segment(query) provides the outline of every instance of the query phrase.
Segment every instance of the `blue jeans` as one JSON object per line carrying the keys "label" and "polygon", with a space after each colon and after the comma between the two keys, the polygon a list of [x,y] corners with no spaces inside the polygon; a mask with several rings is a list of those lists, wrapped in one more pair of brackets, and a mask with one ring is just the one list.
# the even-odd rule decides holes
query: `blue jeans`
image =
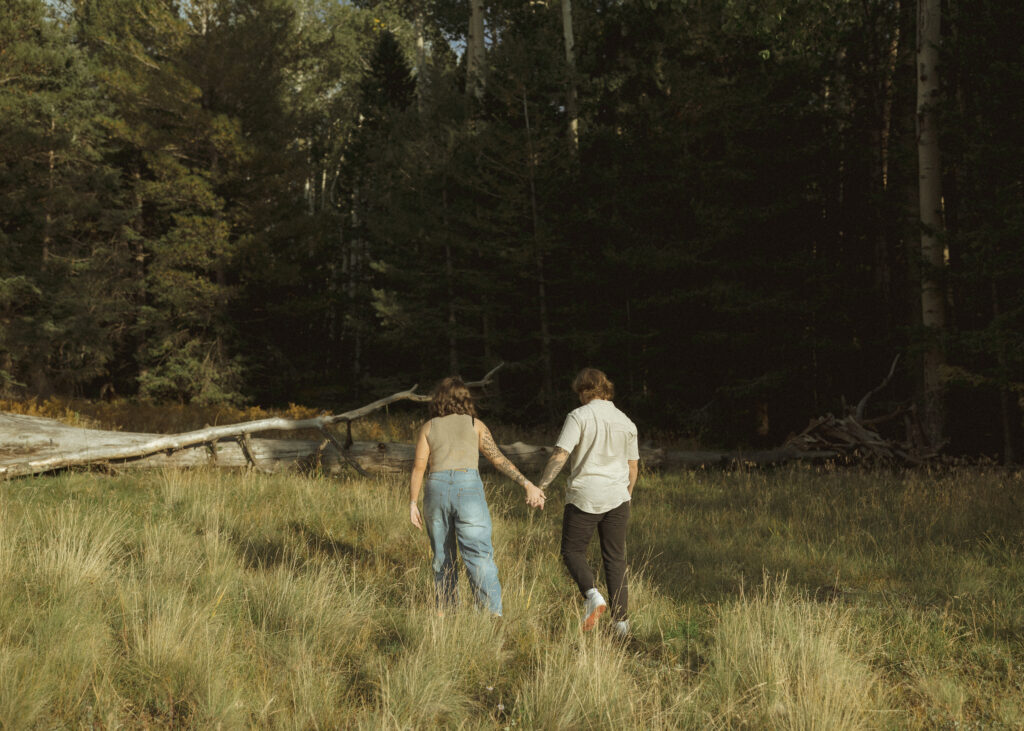
{"label": "blue jeans", "polygon": [[426,476],[424,494],[424,518],[434,557],[432,565],[435,577],[436,596],[439,607],[453,606],[457,596],[456,546],[466,568],[476,601],[495,615],[502,613],[501,590],[491,542],[492,525],[482,483],[477,470],[466,469],[434,472]]}

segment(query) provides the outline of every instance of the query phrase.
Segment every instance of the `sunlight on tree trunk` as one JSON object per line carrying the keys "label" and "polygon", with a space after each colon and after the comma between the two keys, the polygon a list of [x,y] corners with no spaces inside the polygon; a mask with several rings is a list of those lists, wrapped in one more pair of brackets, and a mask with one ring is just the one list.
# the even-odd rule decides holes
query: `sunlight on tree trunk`
{"label": "sunlight on tree trunk", "polygon": [[566,103],[566,109],[569,122],[569,136],[571,145],[574,150],[578,150],[579,144],[579,128],[576,74],[575,47],[573,28],[572,9],[571,0],[562,0],[561,5],[564,43],[566,62],[569,76]]}
{"label": "sunlight on tree trunk", "polygon": [[537,293],[539,312],[539,322],[541,346],[542,378],[542,402],[545,408],[550,409],[552,404],[553,388],[553,374],[551,352],[551,340],[546,285],[543,244],[540,229],[535,177],[535,158],[527,99],[524,91],[523,100],[523,107],[527,146],[527,165],[530,195],[532,230],[534,240],[536,273],[538,285]]}
{"label": "sunlight on tree trunk", "polygon": [[466,59],[466,91],[478,99],[483,98],[484,88],[484,58],[485,54],[484,33],[484,7],[483,0],[469,0],[470,16],[467,40]]}
{"label": "sunlight on tree trunk", "polygon": [[941,341],[946,325],[946,313],[943,282],[944,250],[940,235],[943,229],[940,149],[935,105],[939,94],[939,79],[938,70],[941,21],[940,0],[918,0],[917,91],[918,152],[922,274],[922,323],[928,332],[929,341],[924,356],[924,426],[927,437],[934,447],[942,444],[945,428],[943,367],[945,363],[944,349]]}
{"label": "sunlight on tree trunk", "polygon": [[444,223],[445,241],[444,247],[445,261],[445,278],[447,302],[447,323],[448,365],[450,374],[455,375],[459,373],[459,365],[457,335],[458,324],[457,319],[455,297],[453,256],[450,238],[451,233],[448,222],[448,205],[447,180],[442,190],[442,214]]}

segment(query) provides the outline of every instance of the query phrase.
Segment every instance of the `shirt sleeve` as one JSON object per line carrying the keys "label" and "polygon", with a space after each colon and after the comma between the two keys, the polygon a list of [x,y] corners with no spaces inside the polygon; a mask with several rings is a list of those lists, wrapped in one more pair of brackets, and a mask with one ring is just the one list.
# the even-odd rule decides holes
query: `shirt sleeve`
{"label": "shirt sleeve", "polygon": [[580,425],[574,415],[571,413],[567,416],[555,446],[569,453],[578,445],[581,435]]}
{"label": "shirt sleeve", "polygon": [[626,445],[626,450],[627,460],[639,460],[638,439],[636,432],[630,432],[627,438]]}

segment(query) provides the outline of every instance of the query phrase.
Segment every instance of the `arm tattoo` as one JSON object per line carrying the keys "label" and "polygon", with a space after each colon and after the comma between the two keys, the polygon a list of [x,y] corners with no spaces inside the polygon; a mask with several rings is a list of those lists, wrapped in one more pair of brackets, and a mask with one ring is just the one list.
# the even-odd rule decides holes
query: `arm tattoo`
{"label": "arm tattoo", "polygon": [[511,479],[521,485],[525,485],[526,479],[522,474],[502,453],[495,443],[489,431],[485,429],[480,438],[480,449],[484,456],[499,470]]}
{"label": "arm tattoo", "polygon": [[555,479],[569,458],[569,453],[559,447],[555,447],[546,465],[538,486],[543,490]]}

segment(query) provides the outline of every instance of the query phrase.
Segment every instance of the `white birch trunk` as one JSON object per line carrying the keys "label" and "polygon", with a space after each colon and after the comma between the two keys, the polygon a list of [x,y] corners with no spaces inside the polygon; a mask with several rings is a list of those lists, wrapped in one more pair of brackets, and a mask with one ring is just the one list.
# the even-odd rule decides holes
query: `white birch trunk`
{"label": "white birch trunk", "polygon": [[484,30],[484,5],[483,0],[469,0],[470,17],[468,30],[466,55],[467,63],[467,70],[466,91],[478,99],[483,98],[484,88],[484,71],[485,53]]}
{"label": "white birch trunk", "polygon": [[553,401],[553,376],[548,308],[546,297],[546,283],[543,240],[541,236],[535,177],[535,159],[527,98],[524,91],[523,97],[524,123],[527,136],[526,163],[529,186],[531,215],[536,273],[538,286],[537,292],[541,346],[542,374],[542,401],[545,409],[550,409]]}
{"label": "white birch trunk", "polygon": [[566,109],[569,122],[569,139],[573,150],[578,150],[579,144],[579,129],[576,74],[576,67],[572,7],[571,0],[561,0],[564,45],[566,61],[569,77],[566,104]]}
{"label": "white birch trunk", "polygon": [[940,92],[938,67],[941,36],[940,0],[918,0],[917,33],[917,121],[922,277],[921,285],[922,325],[928,330],[930,341],[923,360],[923,374],[924,400],[923,425],[926,437],[933,446],[939,446],[943,440],[945,427],[943,368],[945,360],[941,339],[946,326],[946,308],[942,274],[945,264],[945,253],[940,234],[943,228],[942,209],[941,163],[935,106]]}
{"label": "white birch trunk", "polygon": [[418,112],[422,113],[424,108],[424,100],[426,93],[426,51],[425,28],[425,13],[424,2],[420,2],[417,7],[414,23],[416,35],[416,91]]}

